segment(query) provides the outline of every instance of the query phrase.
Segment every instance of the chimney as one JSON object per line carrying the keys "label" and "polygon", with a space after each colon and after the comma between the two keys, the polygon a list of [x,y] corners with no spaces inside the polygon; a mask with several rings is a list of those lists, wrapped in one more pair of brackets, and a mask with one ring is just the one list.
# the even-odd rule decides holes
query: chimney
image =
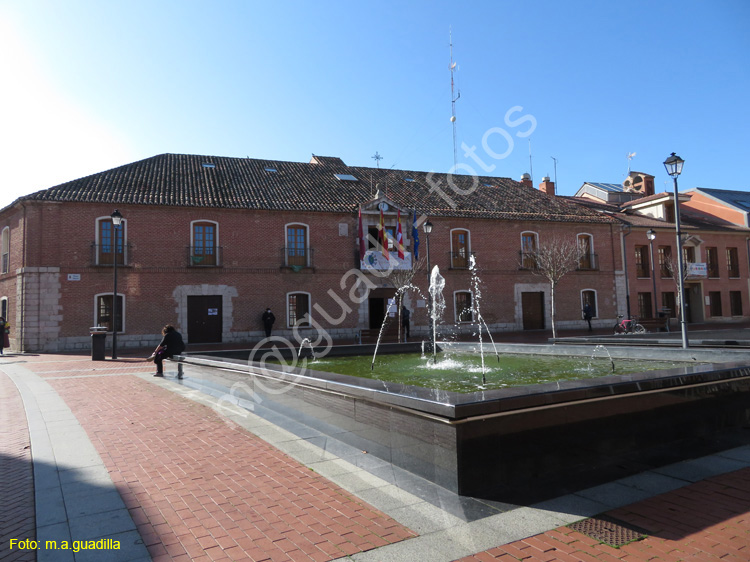
{"label": "chimney", "polygon": [[551,182],[549,177],[543,177],[542,182],[539,187],[540,190],[550,196],[555,196],[555,186],[554,182]]}
{"label": "chimney", "polygon": [[519,182],[528,187],[532,187],[533,189],[533,184],[529,173],[523,173]]}

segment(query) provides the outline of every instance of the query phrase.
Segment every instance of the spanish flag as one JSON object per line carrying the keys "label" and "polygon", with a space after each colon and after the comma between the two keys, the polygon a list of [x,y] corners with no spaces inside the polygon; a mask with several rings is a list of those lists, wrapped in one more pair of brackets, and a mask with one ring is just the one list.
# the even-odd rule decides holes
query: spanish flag
{"label": "spanish flag", "polygon": [[402,233],[402,228],[400,214],[400,209],[398,212],[398,220],[397,238],[398,258],[402,260],[406,259],[405,258],[404,253],[404,245]]}
{"label": "spanish flag", "polygon": [[389,260],[388,243],[388,237],[385,228],[384,217],[382,208],[380,211],[379,236],[380,239],[382,256],[387,260]]}

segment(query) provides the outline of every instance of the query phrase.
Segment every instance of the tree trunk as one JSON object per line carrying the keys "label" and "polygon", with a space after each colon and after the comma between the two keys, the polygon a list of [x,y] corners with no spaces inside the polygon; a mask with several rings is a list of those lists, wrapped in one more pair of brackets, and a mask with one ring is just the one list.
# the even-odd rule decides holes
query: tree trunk
{"label": "tree trunk", "polygon": [[551,289],[550,293],[551,299],[551,315],[552,335],[553,339],[556,338],[556,317],[555,294],[555,285],[551,283]]}

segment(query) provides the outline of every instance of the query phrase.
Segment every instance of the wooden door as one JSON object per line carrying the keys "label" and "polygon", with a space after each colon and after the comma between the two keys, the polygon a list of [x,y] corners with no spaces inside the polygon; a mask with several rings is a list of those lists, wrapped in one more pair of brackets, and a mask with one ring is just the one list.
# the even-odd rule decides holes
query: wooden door
{"label": "wooden door", "polygon": [[208,295],[206,296],[187,296],[188,312],[188,333],[187,335],[189,343],[220,343],[222,340],[222,295]]}
{"label": "wooden door", "polygon": [[522,292],[522,308],[523,330],[540,330],[545,328],[544,307],[544,292]]}

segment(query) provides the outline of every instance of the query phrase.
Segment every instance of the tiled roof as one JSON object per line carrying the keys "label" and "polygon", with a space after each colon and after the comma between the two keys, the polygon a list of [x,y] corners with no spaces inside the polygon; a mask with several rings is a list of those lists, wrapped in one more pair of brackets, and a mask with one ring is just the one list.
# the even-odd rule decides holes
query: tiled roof
{"label": "tiled roof", "polygon": [[[636,227],[649,228],[675,228],[675,223],[629,210],[627,204],[613,204],[580,197],[568,197],[567,199],[581,206],[604,213],[619,222]],[[700,214],[689,208],[680,206],[680,220],[681,228],[688,231],[697,230],[705,230],[729,232],[731,231],[747,233],[749,228],[736,225],[717,219]],[[648,199],[642,198],[637,201]]]}
{"label": "tiled roof", "polygon": [[[339,158],[314,156],[310,163],[194,155],[162,154],[65,183],[21,198],[25,200],[90,202],[240,209],[290,210],[312,212],[353,212],[358,205],[371,200],[378,189],[396,204],[404,208],[414,208],[427,215],[503,219],[580,222],[611,222],[610,218],[559,197],[550,197],[538,190],[507,178],[469,176],[345,166]],[[354,176],[355,181],[340,176]],[[456,205],[448,203],[448,196]]]}
{"label": "tiled roof", "polygon": [[708,188],[696,188],[689,191],[697,191],[710,196],[725,203],[736,207],[745,212],[750,212],[750,193],[746,191],[727,190]]}

